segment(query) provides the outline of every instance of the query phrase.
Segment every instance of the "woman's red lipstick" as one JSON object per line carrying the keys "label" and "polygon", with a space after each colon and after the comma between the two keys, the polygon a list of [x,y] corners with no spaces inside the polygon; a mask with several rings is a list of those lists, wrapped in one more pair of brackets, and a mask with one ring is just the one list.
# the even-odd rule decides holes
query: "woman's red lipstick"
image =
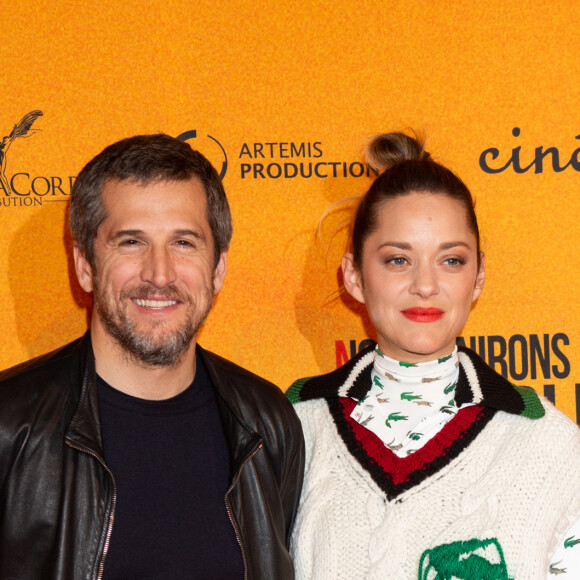
{"label": "woman's red lipstick", "polygon": [[438,320],[445,314],[442,310],[435,308],[424,308],[416,307],[404,310],[402,313],[405,317],[413,321],[418,322],[433,322]]}

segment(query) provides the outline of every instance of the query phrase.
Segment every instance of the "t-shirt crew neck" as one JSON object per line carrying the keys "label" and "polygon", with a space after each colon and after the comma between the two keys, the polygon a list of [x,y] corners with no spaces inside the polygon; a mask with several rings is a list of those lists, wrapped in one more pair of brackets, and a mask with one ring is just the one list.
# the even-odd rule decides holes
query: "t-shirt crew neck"
{"label": "t-shirt crew neck", "polygon": [[176,396],[162,400],[148,400],[129,395],[114,388],[97,376],[97,383],[105,459],[116,481],[116,509],[109,550],[105,561],[104,578],[110,580],[133,578],[156,580],[171,578],[243,578],[243,566],[240,549],[225,504],[224,497],[229,485],[229,452],[222,426],[215,392],[208,372],[202,360],[197,355],[195,379],[187,388]]}

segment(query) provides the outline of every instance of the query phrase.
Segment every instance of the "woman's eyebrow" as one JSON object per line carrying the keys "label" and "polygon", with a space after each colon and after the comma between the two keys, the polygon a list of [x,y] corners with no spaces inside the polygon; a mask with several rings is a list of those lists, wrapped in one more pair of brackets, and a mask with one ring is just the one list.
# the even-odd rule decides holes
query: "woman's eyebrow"
{"label": "woman's eyebrow", "polygon": [[402,242],[384,242],[378,246],[378,249],[388,246],[389,247],[394,247],[403,250],[408,250],[412,249],[412,245],[408,243]]}
{"label": "woman's eyebrow", "polygon": [[455,247],[460,246],[470,248],[469,244],[466,243],[462,241],[457,241],[455,242],[448,242],[441,244],[440,248],[445,250],[447,249],[451,249]]}

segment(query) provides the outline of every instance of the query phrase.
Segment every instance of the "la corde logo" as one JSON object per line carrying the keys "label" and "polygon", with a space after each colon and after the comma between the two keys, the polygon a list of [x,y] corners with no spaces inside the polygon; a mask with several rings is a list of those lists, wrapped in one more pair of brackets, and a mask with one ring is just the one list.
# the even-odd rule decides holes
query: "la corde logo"
{"label": "la corde logo", "polygon": [[13,191],[6,176],[7,157],[8,151],[15,140],[19,138],[28,138],[39,130],[31,128],[38,117],[43,115],[42,111],[34,110],[24,116],[13,128],[10,134],[3,137],[0,146],[0,181],[5,192],[9,195]]}
{"label": "la corde logo", "polygon": [[8,163],[8,155],[11,148],[16,148],[21,140],[30,138],[42,130],[37,125],[39,118],[43,116],[43,112],[39,110],[33,110],[23,116],[21,120],[15,124],[9,134],[4,136],[0,143],[0,207],[5,208],[11,207],[40,206],[45,202],[66,202],[70,194],[70,190],[74,181],[74,177],[68,177],[36,175],[27,168],[18,167],[13,169],[12,163]]}

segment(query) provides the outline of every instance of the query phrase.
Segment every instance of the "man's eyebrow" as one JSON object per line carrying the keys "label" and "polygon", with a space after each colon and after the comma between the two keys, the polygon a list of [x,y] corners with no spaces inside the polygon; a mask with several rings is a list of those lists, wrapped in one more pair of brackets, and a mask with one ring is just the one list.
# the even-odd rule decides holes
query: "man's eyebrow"
{"label": "man's eyebrow", "polygon": [[[134,237],[138,237],[143,235],[146,233],[142,230],[134,229],[130,229],[126,230],[118,230],[117,232],[113,233],[110,239],[113,241],[117,240],[121,238]],[[187,229],[178,229],[173,232],[174,235],[186,237],[193,237],[200,240],[206,239],[202,232],[197,230]]]}
{"label": "man's eyebrow", "polygon": [[185,229],[179,229],[174,231],[175,234],[179,236],[183,236],[185,237],[189,236],[202,240],[206,239],[203,233],[203,232],[197,230]]}
{"label": "man's eyebrow", "polygon": [[114,241],[120,238],[129,237],[137,237],[143,234],[143,230],[119,230],[115,232],[110,236],[110,240]]}

